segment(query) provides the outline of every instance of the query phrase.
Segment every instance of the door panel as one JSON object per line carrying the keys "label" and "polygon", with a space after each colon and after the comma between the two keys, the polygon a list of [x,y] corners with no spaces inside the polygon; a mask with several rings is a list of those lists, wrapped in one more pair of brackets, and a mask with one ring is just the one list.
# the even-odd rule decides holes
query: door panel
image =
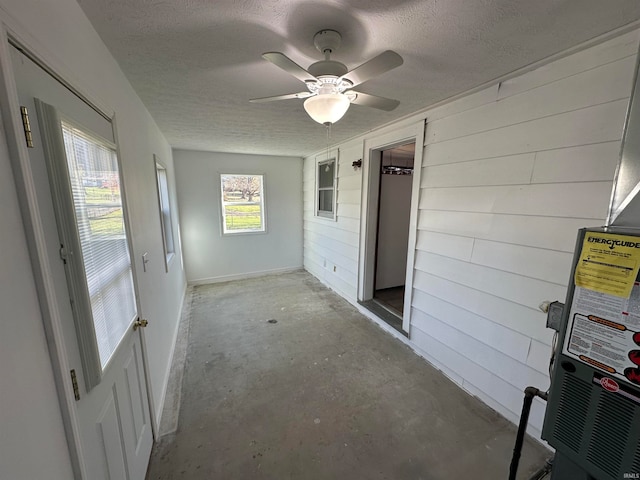
{"label": "door panel", "polygon": [[125,453],[120,438],[121,430],[120,430],[118,410],[116,404],[114,392],[110,390],[105,404],[97,420],[97,424],[102,446],[102,455],[106,461],[107,471],[108,474],[106,478],[127,478],[126,473],[126,468]]}
{"label": "door panel", "polygon": [[35,97],[52,106],[61,114],[83,130],[99,136],[112,143],[114,137],[111,123],[96,112],[12,46],[12,59],[20,103],[29,109],[35,147],[29,150],[35,193],[42,217],[39,221],[47,248],[46,257],[38,259],[51,277],[56,290],[45,300],[55,312],[51,317],[60,319],[56,326],[62,333],[61,349],[67,358],[69,366],[76,371],[80,396],[71,414],[78,424],[78,429],[71,432],[76,444],[83,477],[88,480],[144,480],[153,440],[141,345],[141,335],[129,328],[103,372],[99,383],[88,391],[83,373],[83,367],[74,319],[72,300],[65,271],[65,264],[60,255],[60,248],[65,239],[56,218],[53,193],[39,123],[36,118]]}

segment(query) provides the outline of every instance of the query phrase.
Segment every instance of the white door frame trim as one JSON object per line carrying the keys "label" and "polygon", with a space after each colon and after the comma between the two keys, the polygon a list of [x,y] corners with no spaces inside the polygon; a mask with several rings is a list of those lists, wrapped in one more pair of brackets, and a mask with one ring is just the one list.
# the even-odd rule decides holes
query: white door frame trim
{"label": "white door frame trim", "polygon": [[17,90],[11,58],[9,40],[10,28],[3,20],[0,26],[0,102],[7,143],[30,255],[49,352],[72,466],[75,480],[89,477],[82,459],[82,446],[79,441],[80,435],[79,421],[75,407],[71,379],[68,374],[70,366],[67,358],[60,314],[55,297],[55,291],[50,270],[41,213],[36,198],[36,191],[27,148],[25,142]]}
{"label": "white door frame trim", "polygon": [[363,146],[362,187],[358,278],[358,301],[369,301],[373,290],[376,230],[377,224],[377,205],[379,192],[371,186],[376,185],[379,175],[378,168],[372,168],[372,164],[379,165],[379,160],[374,157],[375,152],[415,141],[414,163],[407,261],[405,283],[405,298],[402,329],[409,334],[413,278],[413,271],[417,233],[417,222],[423,147],[424,139],[425,121],[422,120],[415,124],[388,132],[375,137],[365,139]]}

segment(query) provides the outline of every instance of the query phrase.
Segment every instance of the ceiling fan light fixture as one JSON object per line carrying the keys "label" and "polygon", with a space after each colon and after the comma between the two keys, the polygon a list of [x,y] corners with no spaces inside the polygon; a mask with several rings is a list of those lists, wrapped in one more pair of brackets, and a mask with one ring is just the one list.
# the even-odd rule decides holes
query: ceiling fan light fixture
{"label": "ceiling fan light fixture", "polygon": [[307,98],[304,103],[304,109],[313,120],[321,124],[331,124],[335,123],[341,119],[347,111],[350,105],[350,100],[346,95],[340,94],[320,94]]}

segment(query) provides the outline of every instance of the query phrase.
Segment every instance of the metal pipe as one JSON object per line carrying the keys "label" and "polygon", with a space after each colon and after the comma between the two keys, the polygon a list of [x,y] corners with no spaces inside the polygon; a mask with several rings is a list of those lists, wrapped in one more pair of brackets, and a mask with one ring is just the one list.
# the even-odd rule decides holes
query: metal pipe
{"label": "metal pipe", "polygon": [[540,391],[537,387],[527,386],[524,391],[525,396],[524,397],[523,406],[517,433],[516,440],[514,447],[512,459],[510,466],[509,480],[516,480],[516,476],[520,459],[529,416],[533,399],[536,396],[546,401],[548,397],[546,392]]}

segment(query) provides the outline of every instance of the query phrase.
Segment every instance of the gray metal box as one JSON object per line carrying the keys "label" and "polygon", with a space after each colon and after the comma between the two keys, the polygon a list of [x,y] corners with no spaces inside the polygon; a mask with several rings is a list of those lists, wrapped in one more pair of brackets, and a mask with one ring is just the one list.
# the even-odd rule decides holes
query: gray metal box
{"label": "gray metal box", "polygon": [[[592,365],[563,353],[575,289],[574,279],[576,267],[586,233],[591,232],[605,233],[604,229],[583,229],[579,231],[573,265],[559,337],[556,360],[552,374],[552,380],[542,433],[542,438],[590,475],[599,480],[618,480],[628,478],[640,478],[640,386],[617,379],[614,383],[617,389],[609,388],[611,373],[596,364]],[[606,233],[638,236],[640,232],[607,228]]]}

